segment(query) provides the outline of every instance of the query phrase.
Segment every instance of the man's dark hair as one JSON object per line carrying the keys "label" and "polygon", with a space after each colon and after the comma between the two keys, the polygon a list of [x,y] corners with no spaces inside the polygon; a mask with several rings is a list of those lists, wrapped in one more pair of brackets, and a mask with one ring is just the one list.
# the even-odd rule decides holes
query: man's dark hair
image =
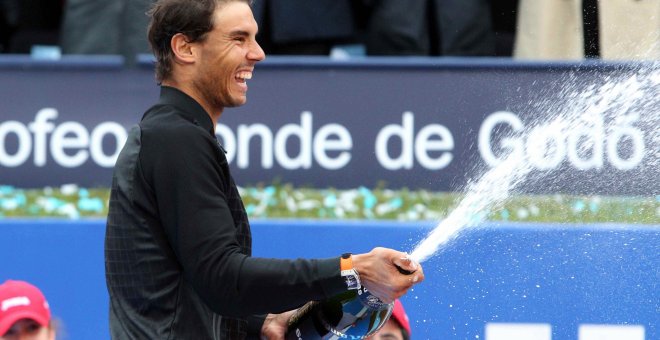
{"label": "man's dark hair", "polygon": [[171,76],[173,59],[174,55],[170,45],[172,37],[179,33],[185,35],[189,42],[204,41],[207,33],[213,29],[213,15],[217,6],[236,1],[244,2],[250,5],[252,0],[157,0],[148,13],[150,20],[148,28],[148,39],[156,59],[156,80],[160,83]]}

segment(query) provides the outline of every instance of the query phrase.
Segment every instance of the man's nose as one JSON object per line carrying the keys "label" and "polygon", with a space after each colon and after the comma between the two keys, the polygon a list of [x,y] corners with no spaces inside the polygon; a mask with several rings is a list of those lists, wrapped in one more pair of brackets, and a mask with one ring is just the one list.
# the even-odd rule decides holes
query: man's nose
{"label": "man's nose", "polygon": [[265,53],[259,44],[255,41],[254,41],[248,53],[248,59],[257,61],[261,61],[265,59]]}

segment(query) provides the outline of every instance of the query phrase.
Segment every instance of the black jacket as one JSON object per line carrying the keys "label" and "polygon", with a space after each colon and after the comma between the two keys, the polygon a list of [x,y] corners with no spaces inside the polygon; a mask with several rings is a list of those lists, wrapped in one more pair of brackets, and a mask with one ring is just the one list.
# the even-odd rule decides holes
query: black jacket
{"label": "black jacket", "polygon": [[112,337],[119,339],[240,339],[259,332],[263,319],[251,315],[280,312],[296,308],[306,302],[334,295],[346,289],[339,273],[339,258],[311,260],[294,260],[251,258],[251,233],[248,219],[222,149],[215,138],[212,120],[199,104],[182,92],[173,88],[162,87],[160,102],[145,113],[140,124],[132,129],[115,166],[105,241],[106,278],[110,299],[110,326]]}

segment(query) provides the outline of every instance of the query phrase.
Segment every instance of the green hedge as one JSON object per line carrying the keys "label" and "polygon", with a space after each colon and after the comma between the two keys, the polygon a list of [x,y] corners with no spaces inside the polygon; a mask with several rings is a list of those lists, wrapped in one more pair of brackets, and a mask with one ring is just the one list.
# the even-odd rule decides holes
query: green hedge
{"label": "green hedge", "polygon": [[[440,220],[449,214],[462,198],[460,194],[420,190],[414,191],[406,189],[395,190],[384,188],[371,189],[363,187],[344,190],[330,188],[326,189],[296,188],[290,185],[275,184],[239,188],[250,218],[362,219],[376,219],[412,221]],[[614,222],[652,224],[660,224],[660,197],[626,197],[557,195],[541,196],[515,195],[495,210],[486,212],[489,220],[539,222],[589,223]],[[0,217],[54,217],[74,219],[83,218],[104,218],[107,214],[109,192],[108,188],[81,188],[75,185],[65,185],[59,188],[23,189],[0,185]]]}

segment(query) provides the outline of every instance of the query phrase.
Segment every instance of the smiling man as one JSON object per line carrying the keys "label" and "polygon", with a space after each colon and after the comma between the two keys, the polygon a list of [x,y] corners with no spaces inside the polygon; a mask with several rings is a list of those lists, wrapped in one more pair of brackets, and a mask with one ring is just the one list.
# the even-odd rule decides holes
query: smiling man
{"label": "smiling man", "polygon": [[[244,104],[247,99],[247,80],[251,78],[256,64],[266,57],[256,41],[257,27],[248,1],[233,0],[159,0],[152,7],[148,36],[157,61],[156,77],[161,86],[160,101],[145,112],[138,126],[133,128],[115,166],[105,240],[106,280],[110,298],[110,331],[114,339],[242,339],[252,337],[283,339],[291,311],[310,300],[320,300],[359,286],[349,282],[360,283],[383,301],[390,302],[402,295],[415,283],[423,281],[424,275],[420,266],[401,252],[378,247],[368,253],[321,259],[282,260],[251,257],[251,233],[248,219],[222,149],[215,137],[215,126],[224,109]],[[409,275],[400,274],[396,266],[415,273]]]}

